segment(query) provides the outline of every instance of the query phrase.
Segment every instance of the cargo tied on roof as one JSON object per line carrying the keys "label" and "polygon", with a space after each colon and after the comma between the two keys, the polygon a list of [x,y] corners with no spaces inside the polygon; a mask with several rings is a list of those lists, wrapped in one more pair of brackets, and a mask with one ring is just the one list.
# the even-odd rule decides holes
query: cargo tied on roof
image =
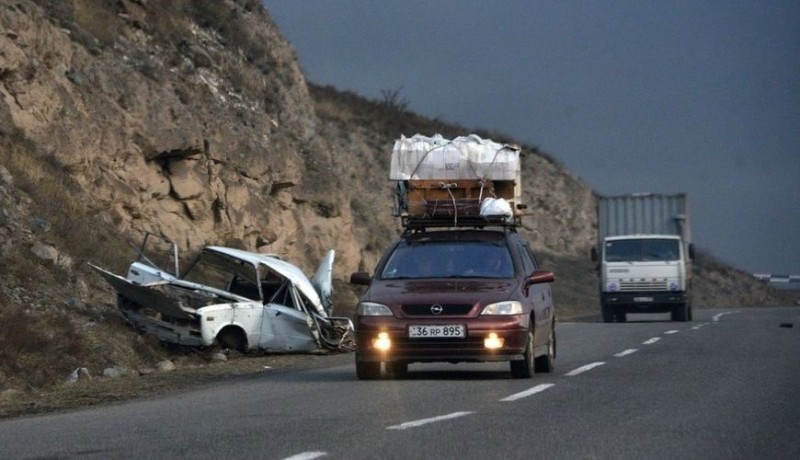
{"label": "cargo tied on roof", "polygon": [[519,146],[499,143],[472,134],[449,140],[438,134],[430,137],[417,134],[409,138],[404,136],[396,140],[393,148],[389,178],[396,183],[395,215],[403,218],[405,224],[443,222],[455,225],[468,222],[479,223],[489,221],[514,224],[518,215],[518,210],[524,208],[521,202],[520,151]]}

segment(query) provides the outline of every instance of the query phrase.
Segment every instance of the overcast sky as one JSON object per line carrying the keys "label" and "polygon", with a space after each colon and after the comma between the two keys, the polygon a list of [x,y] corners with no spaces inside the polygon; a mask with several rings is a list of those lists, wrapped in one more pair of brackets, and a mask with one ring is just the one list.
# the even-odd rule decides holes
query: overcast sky
{"label": "overcast sky", "polygon": [[723,260],[752,273],[800,274],[800,1],[776,1],[564,1],[488,1],[263,0],[281,32],[294,47],[309,81],[355,92],[371,99],[382,100],[382,91],[397,91],[412,111],[465,126],[500,131],[550,154],[601,194],[611,195],[637,192],[688,193],[691,209],[693,242]]}

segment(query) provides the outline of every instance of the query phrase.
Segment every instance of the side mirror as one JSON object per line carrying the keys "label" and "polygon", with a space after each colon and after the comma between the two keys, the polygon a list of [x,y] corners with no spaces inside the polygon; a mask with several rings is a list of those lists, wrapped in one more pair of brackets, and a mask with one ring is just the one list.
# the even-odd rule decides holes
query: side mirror
{"label": "side mirror", "polygon": [[689,256],[690,259],[694,259],[695,257],[695,247],[693,243],[688,244]]}
{"label": "side mirror", "polygon": [[351,274],[350,281],[351,284],[364,285],[369,285],[371,281],[371,276],[366,272],[355,272]]}
{"label": "side mirror", "polygon": [[592,261],[596,263],[599,259],[599,255],[596,247],[592,247],[591,250],[590,256]]}
{"label": "side mirror", "polygon": [[553,271],[541,270],[537,270],[529,277],[527,281],[529,285],[553,282],[555,281],[555,277]]}

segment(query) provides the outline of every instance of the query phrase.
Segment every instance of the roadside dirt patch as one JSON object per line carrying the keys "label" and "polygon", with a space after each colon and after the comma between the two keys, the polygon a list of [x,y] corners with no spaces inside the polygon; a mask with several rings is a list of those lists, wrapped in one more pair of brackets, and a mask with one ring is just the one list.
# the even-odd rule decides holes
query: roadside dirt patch
{"label": "roadside dirt patch", "polygon": [[48,391],[8,391],[0,394],[0,418],[6,418],[64,411],[129,401],[137,398],[164,395],[205,387],[210,385],[233,382],[239,379],[260,374],[309,369],[348,363],[352,362],[352,354],[331,352],[316,354],[294,354],[232,357],[226,361],[207,363],[189,363],[180,365],[173,371],[134,376],[126,376],[114,379],[98,377],[62,385]]}

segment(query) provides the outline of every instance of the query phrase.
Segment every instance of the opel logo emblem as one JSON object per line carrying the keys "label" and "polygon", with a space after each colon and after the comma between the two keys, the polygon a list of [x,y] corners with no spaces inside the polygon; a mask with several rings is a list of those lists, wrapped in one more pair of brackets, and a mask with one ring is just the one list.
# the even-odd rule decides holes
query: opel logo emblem
{"label": "opel logo emblem", "polygon": [[443,312],[443,308],[441,305],[437,304],[431,306],[430,310],[433,315],[438,315],[442,313]]}

